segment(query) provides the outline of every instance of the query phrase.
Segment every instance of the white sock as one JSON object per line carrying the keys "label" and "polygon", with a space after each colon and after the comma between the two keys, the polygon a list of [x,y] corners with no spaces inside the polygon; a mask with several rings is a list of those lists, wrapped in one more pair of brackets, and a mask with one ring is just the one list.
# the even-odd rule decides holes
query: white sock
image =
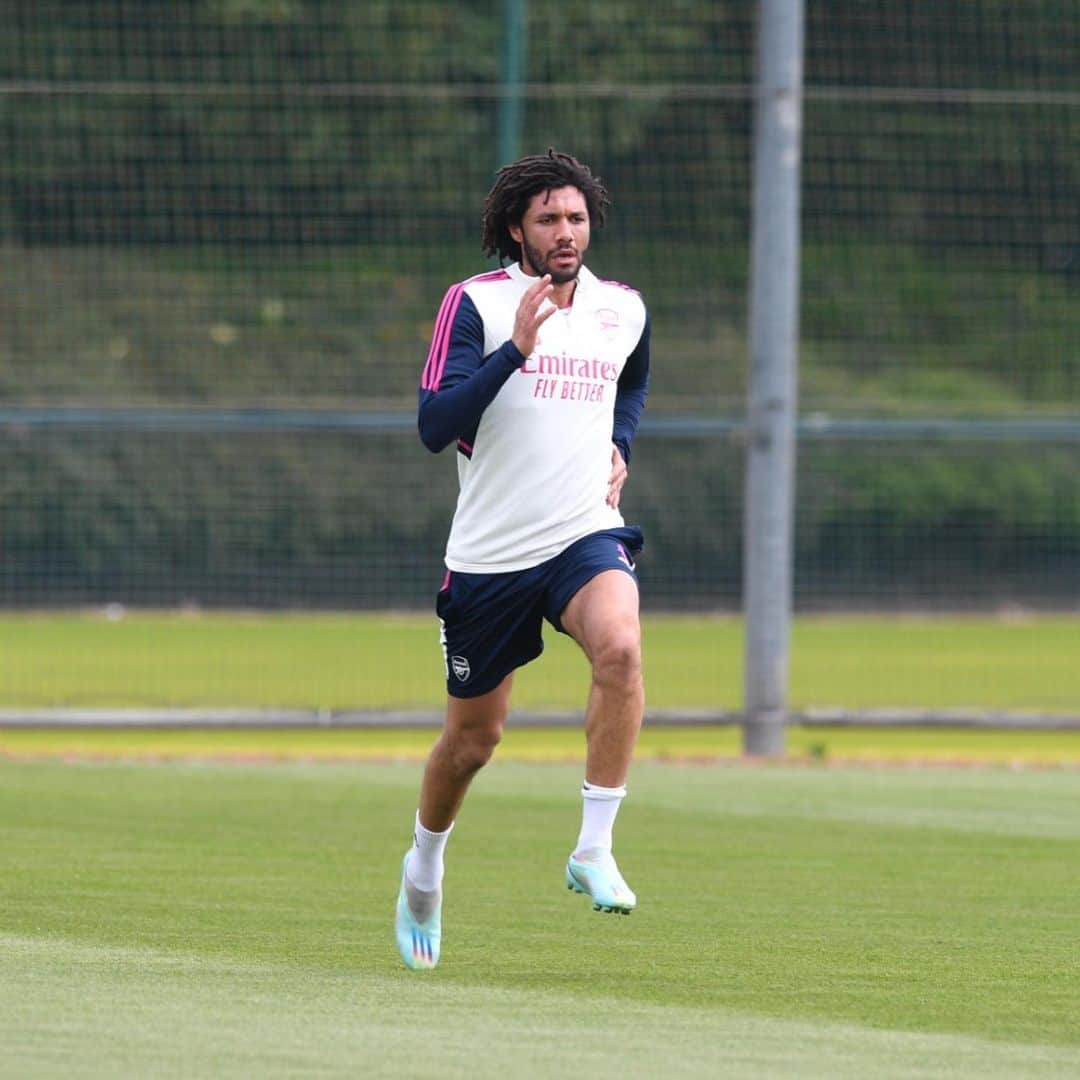
{"label": "white sock", "polygon": [[443,832],[434,832],[425,828],[421,823],[417,811],[414,834],[414,844],[411,850],[406,868],[406,880],[419,891],[434,892],[440,888],[444,873],[444,852],[448,838],[453,828],[453,823]]}
{"label": "white sock", "polygon": [[589,852],[603,851],[610,852],[612,848],[612,829],[622,800],[626,794],[626,787],[610,788],[595,785],[586,781],[582,788],[583,807],[582,826],[574,853],[575,856]]}

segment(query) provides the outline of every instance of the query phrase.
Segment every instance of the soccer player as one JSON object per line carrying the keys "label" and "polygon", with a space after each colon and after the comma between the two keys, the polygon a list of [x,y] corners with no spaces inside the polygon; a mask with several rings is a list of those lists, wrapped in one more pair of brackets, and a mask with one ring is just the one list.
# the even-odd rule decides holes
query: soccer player
{"label": "soccer player", "polygon": [[587,745],[581,831],[564,870],[567,888],[589,895],[596,910],[629,913],[637,904],[612,855],[612,835],[642,717],[644,697],[635,557],[644,543],[640,529],[626,526],[619,510],[632,442],[647,396],[650,320],[640,294],[624,285],[598,279],[583,263],[592,228],[602,228],[610,199],[601,181],[572,156],[551,150],[502,167],[484,205],[482,248],[502,266],[450,287],[438,312],[418,395],[420,439],[433,453],[455,444],[460,489],[445,554],[446,575],[436,599],[449,695],[444,728],[426,763],[415,822],[414,841],[403,862],[395,925],[398,948],[410,969],[433,968],[440,957],[444,848],[473,775],[491,758],[507,718],[514,670],[541,655],[543,621],[576,640],[592,667],[585,719]]}

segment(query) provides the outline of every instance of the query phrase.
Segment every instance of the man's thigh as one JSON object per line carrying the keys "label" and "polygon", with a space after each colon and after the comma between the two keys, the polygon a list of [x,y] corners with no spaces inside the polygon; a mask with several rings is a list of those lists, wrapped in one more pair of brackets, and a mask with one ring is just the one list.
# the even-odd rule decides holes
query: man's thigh
{"label": "man's thigh", "polygon": [[591,661],[602,649],[615,647],[627,654],[640,654],[641,636],[639,614],[639,595],[636,580],[624,571],[608,569],[594,576],[573,595],[563,612],[561,620],[564,631],[574,638]]}
{"label": "man's thigh", "polygon": [[[636,620],[638,587],[635,569],[635,560],[643,545],[642,532],[635,527],[624,527],[591,534],[578,541],[553,560],[547,573],[547,590],[545,600],[545,616],[557,630],[571,635],[581,643],[580,612],[597,606],[595,616],[603,620],[606,600],[618,605],[614,613],[622,620],[631,606]],[[611,579],[610,583],[591,588],[592,582],[602,576]],[[566,624],[568,614],[575,622],[576,630]]]}

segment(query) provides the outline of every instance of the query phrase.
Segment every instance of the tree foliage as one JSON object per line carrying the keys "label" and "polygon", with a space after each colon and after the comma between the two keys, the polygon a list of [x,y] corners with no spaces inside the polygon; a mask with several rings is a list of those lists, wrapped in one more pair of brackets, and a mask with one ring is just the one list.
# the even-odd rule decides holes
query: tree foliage
{"label": "tree foliage", "polygon": [[[0,73],[17,90],[0,99],[2,229],[23,242],[202,242],[335,244],[422,238],[434,222],[450,232],[472,230],[476,196],[487,190],[494,167],[503,73],[501,9],[483,0],[375,0],[357,5],[318,0],[79,0],[62,3],[17,4],[0,43]],[[947,97],[957,91],[1038,93],[1077,90],[1077,20],[1059,18],[1070,5],[1044,0],[1023,7],[984,2],[973,12],[889,0],[875,5],[850,1],[807,7],[807,221],[831,230],[899,227],[930,242],[969,242],[985,220],[1020,215],[1030,255],[1068,259],[1068,223],[1060,222],[1061,192],[1080,190],[1080,122],[1074,105],[1009,106]],[[755,4],[750,0],[716,2],[611,0],[575,7],[535,0],[528,9],[524,150],[555,144],[599,161],[645,229],[721,240],[745,230]],[[938,104],[918,98],[906,107],[846,96],[859,88],[945,92]],[[815,88],[841,94],[838,99],[814,97]]]}

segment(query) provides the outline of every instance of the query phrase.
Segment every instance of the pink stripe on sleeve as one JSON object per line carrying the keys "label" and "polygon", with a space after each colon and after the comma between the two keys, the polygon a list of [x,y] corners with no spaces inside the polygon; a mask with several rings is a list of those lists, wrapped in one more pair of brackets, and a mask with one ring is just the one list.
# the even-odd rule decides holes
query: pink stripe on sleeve
{"label": "pink stripe on sleeve", "polygon": [[421,378],[421,389],[438,391],[447,358],[454,321],[467,285],[478,282],[509,280],[510,276],[505,270],[501,269],[481,274],[451,287],[445,295],[436,318],[432,341]]}
{"label": "pink stripe on sleeve", "polygon": [[450,303],[445,319],[439,328],[437,337],[432,346],[434,352],[430,362],[432,367],[428,373],[429,384],[426,388],[437,392],[441,380],[449,350],[450,341],[454,319],[460,306],[461,299],[464,294],[464,284],[456,288],[452,297],[447,298]]}
{"label": "pink stripe on sleeve", "polygon": [[432,339],[421,380],[421,389],[437,389],[437,380],[433,380],[434,371],[441,365],[438,358],[439,349],[451,310],[455,311],[464,285],[458,284],[448,290],[440,306],[435,322]]}
{"label": "pink stripe on sleeve", "polygon": [[638,295],[639,291],[631,286],[621,282],[609,279],[600,279],[602,284],[610,285]]}

